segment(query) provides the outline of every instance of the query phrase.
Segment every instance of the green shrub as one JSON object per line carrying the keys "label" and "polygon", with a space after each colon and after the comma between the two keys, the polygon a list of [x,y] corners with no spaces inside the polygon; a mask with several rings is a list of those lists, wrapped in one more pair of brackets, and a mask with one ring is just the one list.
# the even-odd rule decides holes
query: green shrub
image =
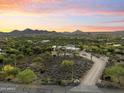
{"label": "green shrub", "polygon": [[6,65],[3,67],[3,71],[6,73],[8,73],[14,69],[14,67],[10,65]]}
{"label": "green shrub", "polygon": [[61,64],[62,71],[65,73],[66,72],[71,73],[71,77],[70,75],[72,81],[74,78],[74,68],[73,70],[75,63],[73,61],[69,60],[63,60]]}
{"label": "green shrub", "polygon": [[3,63],[4,57],[4,56],[0,54],[0,62]]}
{"label": "green shrub", "polygon": [[61,84],[62,86],[66,86],[72,83],[72,80],[61,80]]}
{"label": "green shrub", "polygon": [[17,74],[19,73],[20,69],[12,66],[10,65],[6,65],[2,68],[3,72],[1,75],[1,78],[3,75],[4,80],[11,80],[15,79]]}
{"label": "green shrub", "polygon": [[110,67],[105,70],[105,74],[108,76],[109,76],[114,80],[112,81],[116,81],[120,83],[121,83],[121,78],[123,77],[124,79],[124,70],[123,66],[119,65],[115,65],[115,66]]}
{"label": "green shrub", "polygon": [[43,62],[43,58],[39,57],[37,57],[33,59],[33,62]]}
{"label": "green shrub", "polygon": [[70,60],[63,60],[61,64],[61,67],[69,69],[73,67],[74,66],[74,62]]}
{"label": "green shrub", "polygon": [[0,81],[4,81],[7,76],[6,74],[1,72],[0,75]]}
{"label": "green shrub", "polygon": [[51,79],[48,77],[44,78],[43,78],[41,82],[43,83],[41,84],[46,84],[46,85],[51,83]]}
{"label": "green shrub", "polygon": [[23,83],[30,83],[35,80],[37,79],[37,77],[35,73],[31,70],[29,69],[27,69],[21,72],[17,75],[18,80]]}
{"label": "green shrub", "polygon": [[11,70],[8,74],[15,76],[20,72],[20,69],[15,67],[15,68]]}
{"label": "green shrub", "polygon": [[24,58],[24,55],[22,54],[20,54],[16,56],[17,61],[18,60],[22,60],[20,59]]}
{"label": "green shrub", "polygon": [[3,60],[5,64],[11,64],[15,61],[13,59],[9,57],[10,58],[4,58],[4,60]]}

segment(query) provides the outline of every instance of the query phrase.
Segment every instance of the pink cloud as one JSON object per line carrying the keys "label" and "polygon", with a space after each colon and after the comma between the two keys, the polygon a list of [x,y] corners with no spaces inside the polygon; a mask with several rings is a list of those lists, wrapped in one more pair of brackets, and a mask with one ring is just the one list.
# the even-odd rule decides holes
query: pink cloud
{"label": "pink cloud", "polygon": [[112,31],[119,31],[124,30],[124,26],[104,26],[90,25],[76,25],[72,24],[74,25],[68,25],[56,27],[54,29],[57,31],[71,31],[71,32],[76,30],[79,29],[82,31],[87,32],[98,32],[105,31],[103,32]]}
{"label": "pink cloud", "polygon": [[110,21],[102,22],[103,23],[124,23],[124,20],[112,20],[114,21]]}
{"label": "pink cloud", "polygon": [[102,9],[102,6],[98,6],[95,8],[91,7],[87,5],[82,4],[82,5],[75,4],[73,3],[68,4],[70,3],[68,3],[64,0],[0,0],[0,10],[6,11],[4,10],[17,11],[31,13],[45,14],[49,15],[50,14],[55,15],[55,13],[58,14],[67,15],[65,14],[70,15],[118,15],[122,16],[124,15],[124,11],[122,10],[106,10]]}
{"label": "pink cloud", "polygon": [[124,26],[95,26],[89,25],[91,26],[84,26],[84,28],[85,28],[89,31],[115,31],[124,30]]}

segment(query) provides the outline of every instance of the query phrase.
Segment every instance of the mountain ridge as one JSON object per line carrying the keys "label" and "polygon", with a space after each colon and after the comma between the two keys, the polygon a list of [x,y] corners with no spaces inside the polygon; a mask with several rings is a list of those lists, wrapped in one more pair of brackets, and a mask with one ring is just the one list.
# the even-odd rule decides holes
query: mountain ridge
{"label": "mountain ridge", "polygon": [[111,31],[107,32],[86,32],[79,30],[78,30],[71,32],[58,32],[54,31],[42,30],[36,30],[38,29],[33,30],[29,28],[22,30],[14,30],[10,32],[0,32],[0,35],[4,35],[17,36],[30,35],[28,36],[37,35],[77,35],[92,34],[105,34],[120,35],[124,35],[124,30],[120,31],[116,31],[110,32]]}

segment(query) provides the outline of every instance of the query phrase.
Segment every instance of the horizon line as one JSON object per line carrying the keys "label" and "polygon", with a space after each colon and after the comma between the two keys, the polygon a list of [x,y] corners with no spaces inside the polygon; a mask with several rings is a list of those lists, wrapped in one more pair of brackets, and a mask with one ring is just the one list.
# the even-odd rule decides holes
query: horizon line
{"label": "horizon line", "polygon": [[53,30],[39,29],[26,28],[22,30],[17,29],[9,31],[0,31],[0,33],[10,33],[14,31],[23,31],[27,29],[33,30],[36,31],[34,30],[42,31],[55,32],[59,32],[57,33],[61,32],[62,33],[67,32],[72,33],[73,32],[80,31],[86,33],[96,33],[97,32],[102,33],[107,32],[105,33],[109,32],[107,33],[112,32],[119,32],[124,31],[124,30],[109,30],[101,31],[103,30],[99,31],[85,31],[77,29],[78,30],[68,31],[61,31]]}

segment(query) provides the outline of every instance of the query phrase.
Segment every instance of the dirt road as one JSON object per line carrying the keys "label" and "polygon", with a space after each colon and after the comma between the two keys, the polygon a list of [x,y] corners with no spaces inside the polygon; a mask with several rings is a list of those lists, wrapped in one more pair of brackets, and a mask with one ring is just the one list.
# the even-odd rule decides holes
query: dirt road
{"label": "dirt road", "polygon": [[107,57],[103,57],[103,56],[98,58],[98,57],[90,55],[92,54],[90,53],[86,53],[88,52],[81,51],[80,54],[80,56],[88,59],[93,61],[94,63],[94,64],[90,70],[88,72],[84,78],[82,78],[81,83],[82,86],[86,85],[89,86],[97,84],[96,83],[99,79],[102,74],[103,71],[105,67],[107,62],[108,62],[108,58]]}

